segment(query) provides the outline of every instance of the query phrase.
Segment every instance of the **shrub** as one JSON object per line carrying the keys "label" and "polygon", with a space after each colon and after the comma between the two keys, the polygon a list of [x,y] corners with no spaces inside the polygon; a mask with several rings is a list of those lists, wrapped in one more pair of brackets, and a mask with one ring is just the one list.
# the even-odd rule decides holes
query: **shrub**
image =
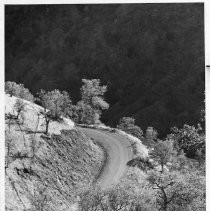
{"label": "shrub", "polygon": [[14,82],[8,81],[5,84],[5,93],[11,95],[9,96],[13,96],[21,98],[29,101],[34,102],[34,98],[32,94],[30,93],[29,89],[25,88],[23,84],[18,84]]}
{"label": "shrub", "polygon": [[149,170],[154,169],[154,165],[152,163],[147,156],[147,158],[138,157],[136,158],[135,158],[131,160],[127,163],[127,165],[133,167],[137,167],[146,172]]}
{"label": "shrub", "polygon": [[199,149],[202,153],[205,153],[205,136],[203,132],[202,133],[202,129],[199,124],[197,128],[193,126],[190,126],[186,124],[182,127],[184,128],[179,129],[176,127],[172,128],[172,133],[167,136],[168,141],[169,140],[172,140],[177,150],[182,149],[183,149],[187,156],[190,157],[196,157],[196,154]]}
{"label": "shrub", "polygon": [[139,126],[135,125],[135,119],[130,117],[125,117],[121,118],[118,125],[117,124],[117,128],[126,132],[140,139],[141,140],[143,140],[143,132]]}
{"label": "shrub", "polygon": [[136,199],[137,197],[129,190],[124,187],[121,187],[117,185],[117,186],[113,187],[108,190],[102,190],[102,189],[98,187],[94,187],[88,188],[88,190],[83,191],[80,195],[80,200],[79,205],[81,210],[84,211],[88,211],[97,210],[95,211],[106,210],[114,211],[118,210],[121,211],[130,210],[133,208],[136,203]]}

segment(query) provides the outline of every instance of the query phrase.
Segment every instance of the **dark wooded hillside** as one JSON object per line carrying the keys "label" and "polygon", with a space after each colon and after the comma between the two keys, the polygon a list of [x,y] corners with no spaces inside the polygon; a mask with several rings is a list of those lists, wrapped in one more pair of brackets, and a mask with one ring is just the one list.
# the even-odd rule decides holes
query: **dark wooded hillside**
{"label": "dark wooded hillside", "polygon": [[68,91],[75,103],[80,97],[81,78],[100,78],[103,84],[108,84],[106,99],[111,107],[102,115],[102,122],[114,126],[122,116],[133,116],[136,120],[136,124],[145,129],[148,125],[156,128],[161,136],[167,134],[172,126],[180,127],[184,124],[196,124],[199,119],[204,96],[204,3],[180,3],[178,4],[142,4],[56,5],[5,6],[5,22],[5,74],[6,80],[14,81],[18,83],[24,83],[25,87],[29,88],[34,94],[41,89],[49,90],[58,89]]}

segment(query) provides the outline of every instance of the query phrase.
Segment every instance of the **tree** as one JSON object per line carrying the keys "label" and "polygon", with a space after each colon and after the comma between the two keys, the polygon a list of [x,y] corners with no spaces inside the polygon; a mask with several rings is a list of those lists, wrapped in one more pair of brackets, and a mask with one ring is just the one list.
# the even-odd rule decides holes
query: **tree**
{"label": "tree", "polygon": [[79,123],[80,119],[79,113],[81,112],[79,111],[80,109],[77,102],[77,105],[71,105],[70,109],[68,109],[67,114],[68,117],[71,118],[74,122]]}
{"label": "tree", "polygon": [[154,146],[155,142],[157,139],[158,134],[156,130],[152,127],[148,127],[146,131],[145,137],[145,141],[144,143],[150,147]]}
{"label": "tree", "polygon": [[111,211],[122,210],[131,210],[131,208],[135,205],[137,200],[136,196],[132,193],[132,191],[123,186],[118,185],[116,186],[107,192],[109,208]]}
{"label": "tree", "polygon": [[96,117],[98,117],[94,110],[91,106],[92,105],[85,104],[82,100],[77,103],[77,110],[79,118],[79,123],[89,124],[93,124],[96,123]]}
{"label": "tree", "polygon": [[64,91],[62,92],[58,91],[60,90],[54,89],[56,90],[46,92],[43,90],[42,90],[38,93],[39,97],[39,102],[40,100],[41,104],[45,110],[48,109],[51,113],[52,119],[53,117],[56,121],[57,120],[63,115],[66,115],[71,105],[71,101],[68,93]]}
{"label": "tree", "polygon": [[198,127],[190,126],[186,124],[182,127],[184,128],[179,129],[176,127],[172,128],[172,133],[167,136],[167,139],[173,141],[175,146],[177,150],[183,149],[187,156],[190,157],[195,157],[197,152],[197,150],[201,150],[201,152],[205,153],[205,136],[200,125],[198,123]]}
{"label": "tree", "polygon": [[[98,123],[103,109],[104,110],[105,110],[109,108],[109,105],[103,98],[104,95],[107,90],[107,86],[101,86],[100,83],[100,79],[94,79],[90,80],[86,79],[82,79],[83,85],[81,89],[82,100],[78,103],[78,106],[81,107],[82,114],[81,115],[81,121],[83,122],[85,117],[89,116],[89,120],[84,123],[90,124],[91,123],[93,124]],[[88,116],[87,114],[88,112]]]}
{"label": "tree", "polygon": [[117,124],[117,128],[122,130],[140,139],[141,140],[143,140],[143,132],[140,127],[139,128],[136,124],[135,126],[135,119],[130,117],[125,117],[121,118],[118,125]]}
{"label": "tree", "polygon": [[127,130],[129,128],[134,126],[135,124],[135,119],[131,117],[124,117],[119,120],[119,125],[117,125],[117,129],[118,128],[122,130]]}
{"label": "tree", "polygon": [[40,90],[40,91],[38,94],[38,99],[44,109],[44,110],[39,113],[43,116],[44,116],[46,128],[45,132],[47,135],[49,126],[50,121],[55,120],[59,120],[63,117],[61,116],[64,115],[66,116],[71,107],[71,101],[68,93],[64,91],[62,92],[58,91],[60,90],[54,89],[56,90],[45,92],[44,90]]}
{"label": "tree", "polygon": [[152,150],[149,154],[151,158],[155,160],[161,167],[161,172],[164,172],[164,166],[166,166],[168,162],[170,162],[175,154],[176,154],[176,151],[174,149],[173,144],[172,142],[167,140],[167,141],[158,140],[157,144],[155,144],[154,148]]}
{"label": "tree", "polygon": [[18,85],[14,82],[9,81],[5,82],[5,90],[6,94],[9,94],[12,98],[12,96],[16,96]]}
{"label": "tree", "polygon": [[23,84],[18,84],[14,82],[8,81],[6,82],[5,83],[5,91],[7,95],[8,93],[11,97],[14,96],[27,100],[31,102],[35,101],[33,96],[30,92],[29,89],[25,88]]}
{"label": "tree", "polygon": [[17,113],[16,118],[17,119],[18,119],[21,113],[25,111],[26,102],[25,104],[24,101],[20,99],[17,99],[15,105],[14,103],[14,108]]}
{"label": "tree", "polygon": [[51,109],[52,110],[55,108],[52,104],[49,97],[44,90],[40,90],[40,92],[38,94],[38,100],[39,100],[41,104],[44,109],[45,110],[41,110],[39,114],[43,116],[45,121],[45,134],[48,134],[49,124],[51,120],[52,122],[53,116]]}
{"label": "tree", "polygon": [[62,101],[61,110],[62,113],[65,117],[69,115],[68,114],[70,111],[72,106],[72,102],[69,95],[66,91],[62,91],[62,97],[59,99]]}
{"label": "tree", "polygon": [[191,202],[192,203],[195,198],[197,198],[201,197],[198,188],[200,189],[203,184],[198,187],[197,186],[195,187],[193,183],[194,183],[198,184],[199,178],[194,177],[187,175],[183,175],[178,172],[168,172],[160,173],[155,171],[151,171],[147,179],[150,183],[153,189],[157,191],[157,203],[161,210],[165,211],[170,210],[191,210],[187,208]]}

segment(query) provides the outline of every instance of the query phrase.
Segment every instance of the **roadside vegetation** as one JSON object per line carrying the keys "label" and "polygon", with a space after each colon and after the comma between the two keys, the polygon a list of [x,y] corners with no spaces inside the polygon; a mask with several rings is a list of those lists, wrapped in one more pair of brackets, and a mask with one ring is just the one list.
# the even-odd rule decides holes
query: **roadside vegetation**
{"label": "roadside vegetation", "polygon": [[179,210],[192,211],[202,211],[206,210],[206,204],[205,199],[206,195],[205,174],[205,131],[201,126],[205,121],[205,114],[201,110],[201,119],[197,127],[193,126],[185,125],[180,129],[176,127],[171,128],[171,132],[163,139],[158,139],[158,132],[153,128],[149,126],[144,135],[140,127],[136,125],[134,117],[125,117],[120,120],[117,128],[137,138],[147,146],[149,153],[147,157],[141,156],[137,156],[126,164],[130,167],[127,174],[119,184],[107,190],[103,190],[96,186],[92,187],[83,191],[80,198],[80,208],[85,211],[96,210],[120,210],[124,211],[129,210],[143,210],[148,211],[153,210],[174,211]]}
{"label": "roadside vegetation", "polygon": [[[94,187],[83,191],[81,194],[80,208],[85,211],[96,210],[120,210],[124,211],[128,210],[137,211],[135,210],[154,211],[160,210],[167,211],[177,211],[181,210],[188,211],[202,211],[206,210],[206,205],[205,198],[206,194],[205,175],[205,133],[199,125],[199,129],[192,126],[184,125],[184,127],[180,129],[176,128],[176,131],[173,127],[171,134],[168,135],[165,140],[160,140],[155,138],[153,146],[149,147],[149,153],[148,157],[137,157],[126,164],[130,167],[127,174],[119,184],[107,190],[102,190],[98,187]],[[129,127],[124,129],[127,131],[133,124],[127,124]],[[192,149],[194,149],[194,155],[192,158]],[[130,120],[130,118],[124,118],[124,120]],[[120,120],[121,127],[122,129],[122,120]]]}
{"label": "roadside vegetation", "polygon": [[[27,210],[31,204],[34,210],[57,210],[58,201],[53,202],[53,192],[59,195],[55,200],[72,201],[77,200],[80,211],[120,210],[124,211],[129,210],[133,211],[142,210],[155,211],[159,210],[168,211],[201,211],[205,210],[205,130],[200,126],[205,124],[205,112],[201,112],[201,120],[196,127],[185,124],[182,128],[173,127],[170,134],[162,139],[158,139],[158,132],[153,128],[149,126],[145,133],[136,123],[134,117],[124,117],[120,119],[117,128],[135,137],[147,146],[149,152],[147,157],[137,156],[127,163],[130,169],[119,184],[104,191],[90,182],[96,174],[96,170],[100,171],[102,152],[92,143],[87,142],[88,138],[72,128],[68,122],[71,118],[75,123],[89,125],[101,125],[100,118],[103,110],[107,110],[109,105],[104,98],[108,86],[101,85],[99,79],[82,79],[81,98],[77,103],[73,104],[69,93],[55,89],[51,91],[40,90],[35,97],[30,92],[24,85],[11,82],[5,82],[5,91],[13,100],[10,109],[5,111],[6,126],[6,136],[5,145],[6,149],[5,164],[7,182],[5,186],[12,187],[13,193],[9,191],[5,194],[16,194],[17,200],[22,209]],[[30,192],[20,186],[25,184],[30,190],[29,178],[33,178],[36,182],[36,189],[30,197],[23,200],[23,195]],[[35,102],[41,106],[34,104],[33,109],[28,101]],[[79,157],[78,153],[83,156],[83,160]],[[55,162],[59,162],[60,168]],[[15,169],[16,174],[12,173]]]}
{"label": "roadside vegetation", "polygon": [[[12,82],[5,82],[5,89],[6,94],[5,117],[5,183],[6,205],[6,210],[26,210],[24,211],[53,210],[55,211],[70,208],[77,197],[78,190],[92,183],[98,175],[103,164],[104,154],[100,147],[93,143],[92,140],[79,131],[72,120],[68,118],[68,113],[71,108],[72,104],[69,94],[58,90],[46,91],[42,90],[34,97],[23,85]],[[31,99],[38,104],[27,100]],[[25,93],[22,96],[21,92]]]}

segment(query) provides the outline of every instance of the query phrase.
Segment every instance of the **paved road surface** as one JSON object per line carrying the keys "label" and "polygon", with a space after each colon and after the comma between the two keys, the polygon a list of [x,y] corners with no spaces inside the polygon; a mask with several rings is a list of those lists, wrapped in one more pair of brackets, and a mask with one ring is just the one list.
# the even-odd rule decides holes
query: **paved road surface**
{"label": "paved road surface", "polygon": [[126,163],[133,158],[133,154],[131,144],[127,138],[117,133],[113,133],[111,132],[94,129],[86,128],[82,128],[80,127],[79,129],[88,136],[90,137],[103,146],[107,153],[107,161],[100,176],[99,177],[98,181],[101,187],[103,188],[107,188],[114,184],[118,182],[125,172],[126,168],[127,168]]}

